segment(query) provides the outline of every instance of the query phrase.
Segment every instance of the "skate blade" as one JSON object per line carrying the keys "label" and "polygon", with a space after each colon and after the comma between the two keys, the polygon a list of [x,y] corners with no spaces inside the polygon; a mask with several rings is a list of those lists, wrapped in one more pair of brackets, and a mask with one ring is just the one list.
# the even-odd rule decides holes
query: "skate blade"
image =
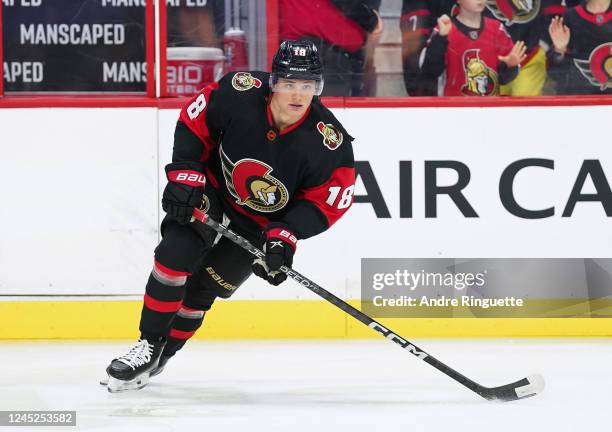
{"label": "skate blade", "polygon": [[111,393],[116,393],[133,390],[137,390],[143,388],[148,384],[149,380],[149,373],[144,373],[143,375],[129,381],[120,380],[109,376],[107,383],[107,390]]}
{"label": "skate blade", "polygon": [[160,367],[158,367],[152,370],[151,374],[150,372],[150,377],[153,377],[158,375],[164,370],[164,366]]}

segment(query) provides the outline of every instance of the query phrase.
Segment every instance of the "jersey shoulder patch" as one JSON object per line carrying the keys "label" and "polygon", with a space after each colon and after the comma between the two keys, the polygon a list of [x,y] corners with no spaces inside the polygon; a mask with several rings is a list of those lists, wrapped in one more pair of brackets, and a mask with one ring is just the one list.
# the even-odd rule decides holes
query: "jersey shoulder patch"
{"label": "jersey shoulder patch", "polygon": [[319,121],[316,126],[318,130],[323,137],[323,144],[330,150],[335,150],[341,145],[344,140],[344,134],[332,123],[324,123],[323,121]]}
{"label": "jersey shoulder patch", "polygon": [[328,109],[318,101],[313,101],[312,110],[315,129],[318,133],[323,145],[330,150],[335,150],[344,144],[348,144],[349,146],[353,139],[336,118],[329,109]]}
{"label": "jersey shoulder patch", "polygon": [[231,85],[235,91],[244,92],[254,89],[265,89],[268,85],[268,78],[266,73],[254,71],[240,71],[229,74],[228,79],[231,77]]}

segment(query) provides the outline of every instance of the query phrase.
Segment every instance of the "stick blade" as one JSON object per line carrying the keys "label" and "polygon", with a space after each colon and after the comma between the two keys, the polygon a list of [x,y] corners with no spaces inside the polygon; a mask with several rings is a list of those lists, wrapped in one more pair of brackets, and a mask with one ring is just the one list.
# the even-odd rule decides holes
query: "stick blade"
{"label": "stick blade", "polygon": [[545,387],[545,381],[541,374],[534,374],[513,383],[498,387],[488,389],[481,394],[484,398],[494,401],[512,401],[526,398],[534,396],[542,392]]}

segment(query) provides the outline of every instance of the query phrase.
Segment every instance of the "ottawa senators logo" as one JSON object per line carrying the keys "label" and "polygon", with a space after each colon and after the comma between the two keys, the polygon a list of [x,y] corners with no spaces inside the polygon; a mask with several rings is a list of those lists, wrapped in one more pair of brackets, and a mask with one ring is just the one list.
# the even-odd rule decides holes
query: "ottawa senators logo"
{"label": "ottawa senators logo", "polygon": [[487,7],[496,18],[509,26],[515,23],[522,24],[530,22],[539,14],[541,7],[541,0],[487,0]]}
{"label": "ottawa senators logo", "polygon": [[223,172],[227,187],[231,195],[235,198],[238,205],[245,205],[256,211],[263,212],[273,212],[283,208],[288,203],[288,192],[284,184],[269,174],[274,170],[268,165],[255,159],[242,159],[235,163],[233,163],[220,147],[220,153]]}
{"label": "ottawa senators logo", "polygon": [[201,204],[199,208],[202,212],[207,213],[210,209],[210,203],[209,198],[205,195],[203,195],[202,198]]}
{"label": "ottawa senators logo", "polygon": [[246,72],[238,72],[233,76],[232,80],[232,84],[233,88],[239,91],[245,91],[250,89],[254,87],[259,88],[261,87],[262,83],[259,79],[253,77],[250,73]]}
{"label": "ottawa senators logo", "polygon": [[588,60],[584,60],[574,59],[574,63],[585,78],[593,85],[599,87],[602,91],[612,87],[612,42],[607,42],[595,48],[591,53]]}
{"label": "ottawa senators logo", "polygon": [[343,134],[339,131],[337,127],[331,124],[325,124],[322,122],[318,122],[317,127],[318,131],[323,135],[323,143],[328,149],[333,150],[337,149],[341,145],[343,141]]}
{"label": "ottawa senators logo", "polygon": [[461,89],[462,94],[468,96],[482,96],[497,95],[499,90],[497,74],[494,70],[488,67],[478,56],[480,49],[474,49],[464,52],[463,61],[466,79],[466,83]]}

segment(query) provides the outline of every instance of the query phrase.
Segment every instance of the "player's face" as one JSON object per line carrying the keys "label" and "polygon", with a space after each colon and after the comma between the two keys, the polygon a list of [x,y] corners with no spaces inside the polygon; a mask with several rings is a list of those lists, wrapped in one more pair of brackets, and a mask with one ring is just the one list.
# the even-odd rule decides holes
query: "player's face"
{"label": "player's face", "polygon": [[486,6],[486,0],[457,0],[461,8],[468,12],[475,13],[482,13]]}
{"label": "player's face", "polygon": [[316,85],[315,80],[304,80],[279,78],[273,89],[275,105],[281,110],[283,114],[296,120],[302,117],[311,103],[315,93]]}

